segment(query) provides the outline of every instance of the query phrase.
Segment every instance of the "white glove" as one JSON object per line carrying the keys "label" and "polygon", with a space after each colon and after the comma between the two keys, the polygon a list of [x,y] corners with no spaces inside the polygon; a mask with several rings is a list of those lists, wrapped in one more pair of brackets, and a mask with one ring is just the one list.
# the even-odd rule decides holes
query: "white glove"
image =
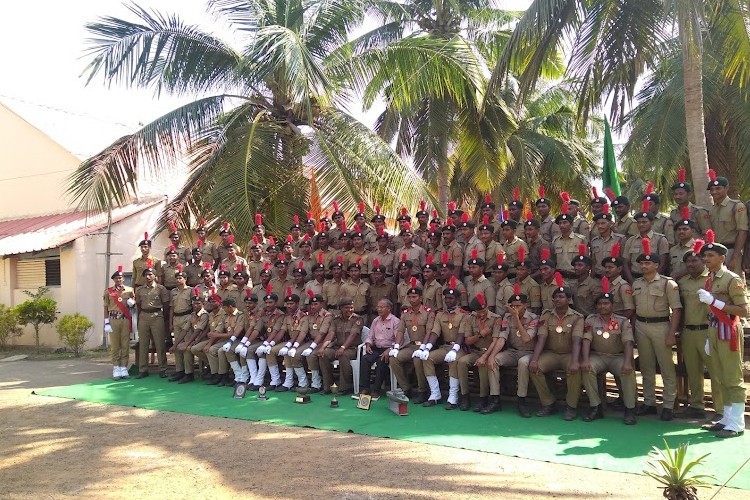
{"label": "white glove", "polygon": [[444,359],[445,362],[448,363],[455,361],[457,352],[460,348],[460,344],[454,344],[452,350],[447,353]]}
{"label": "white glove", "polygon": [[414,351],[413,355],[412,353],[412,358],[416,358],[423,359],[421,358],[421,354],[426,348],[426,344],[422,344],[418,350]]}
{"label": "white glove", "polygon": [[135,306],[136,304],[135,300],[132,298],[128,298],[126,302],[127,306],[131,308]]}
{"label": "white glove", "polygon": [[389,352],[389,356],[392,357],[397,357],[399,350],[398,348],[394,347]]}
{"label": "white glove", "polygon": [[256,349],[255,354],[257,356],[265,354],[265,344],[263,344]]}
{"label": "white glove", "polygon": [[700,303],[701,302],[708,305],[711,305],[714,300],[714,298],[712,294],[704,289],[699,289],[697,292]]}
{"label": "white glove", "polygon": [[105,320],[104,327],[104,332],[107,333],[112,333],[113,331],[113,330],[108,320]]}
{"label": "white glove", "polygon": [[420,354],[419,356],[421,360],[426,361],[429,357],[429,350],[425,349],[426,350],[420,350],[419,353]]}
{"label": "white glove", "polygon": [[239,344],[235,347],[234,352],[237,354],[239,354],[243,347],[247,347],[245,345],[245,343],[247,339],[248,338],[244,337],[243,338]]}
{"label": "white glove", "polygon": [[288,354],[289,357],[293,357],[296,355],[297,349],[293,347],[294,348],[289,349]]}
{"label": "white glove", "polygon": [[238,354],[242,357],[245,358],[247,357],[248,347],[247,345],[242,345],[239,350]]}
{"label": "white glove", "polygon": [[290,347],[289,344],[291,343],[287,343],[285,346],[280,349],[278,354],[281,356],[286,356],[288,353]]}
{"label": "white glove", "polygon": [[305,357],[307,357],[311,355],[313,351],[314,350],[310,347],[309,347],[302,351],[301,355]]}
{"label": "white glove", "polygon": [[709,339],[706,339],[704,350],[707,356],[710,356],[710,348]]}
{"label": "white glove", "polygon": [[234,337],[233,335],[222,347],[222,351],[225,352],[229,352],[229,349],[230,351],[232,345],[236,339],[235,335]]}

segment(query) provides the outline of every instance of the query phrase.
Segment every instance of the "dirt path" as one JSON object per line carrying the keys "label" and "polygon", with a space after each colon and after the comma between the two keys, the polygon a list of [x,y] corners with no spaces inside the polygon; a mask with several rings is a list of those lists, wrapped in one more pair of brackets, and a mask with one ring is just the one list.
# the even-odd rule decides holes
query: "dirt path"
{"label": "dirt path", "polygon": [[[360,498],[486,498],[522,499],[566,498],[662,498],[653,480],[646,477],[553,464],[493,454],[354,435],[249,422],[109,406],[31,395],[32,389],[81,382],[109,376],[111,368],[97,360],[68,360],[64,361],[19,361],[0,364],[0,498],[18,499],[35,498],[221,498],[240,495],[245,498],[337,499]],[[750,499],[750,491],[724,490],[715,498],[731,500]],[[714,491],[702,490],[700,498],[710,498]]]}

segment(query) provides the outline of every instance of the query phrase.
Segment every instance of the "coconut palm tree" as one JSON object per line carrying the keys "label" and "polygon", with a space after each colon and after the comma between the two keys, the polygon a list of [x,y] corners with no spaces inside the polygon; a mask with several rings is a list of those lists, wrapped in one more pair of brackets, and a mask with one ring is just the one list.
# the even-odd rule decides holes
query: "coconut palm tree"
{"label": "coconut palm tree", "polygon": [[152,89],[157,93],[199,97],[130,134],[83,163],[70,179],[69,193],[84,209],[95,210],[125,203],[138,193],[138,182],[151,172],[174,173],[176,159],[188,159],[188,179],[162,215],[162,223],[177,216],[187,225],[193,217],[207,217],[216,229],[224,218],[232,223],[239,242],[248,238],[255,213],[264,213],[271,231],[285,232],[294,214],[303,214],[312,199],[320,199],[323,208],[335,198],[344,210],[353,211],[360,199],[370,206],[381,203],[385,213],[395,213],[402,203],[414,204],[428,193],[418,173],[403,162],[383,140],[343,110],[346,95],[332,69],[333,53],[347,42],[347,32],[362,22],[365,5],[359,0],[209,0],[208,10],[232,27],[241,47],[237,48],[198,27],[184,23],[178,16],[149,11],[134,4],[129,7],[135,21],[106,17],[86,26],[90,34],[88,80],[102,78],[105,83]]}
{"label": "coconut palm tree", "polygon": [[[528,93],[540,73],[541,60],[552,50],[557,50],[568,42],[572,48],[569,76],[577,80],[577,94],[580,113],[584,115],[598,108],[602,102],[611,102],[610,113],[615,120],[622,117],[633,98],[638,79],[656,66],[670,42],[672,32],[677,31],[680,47],[685,61],[683,65],[685,124],[688,154],[694,183],[702,183],[706,176],[708,168],[704,128],[701,71],[703,56],[701,32],[704,26],[714,23],[722,23],[725,45],[727,76],[746,82],[750,52],[750,35],[747,29],[747,5],[741,0],[535,0],[518,23],[493,74],[493,88],[502,83],[501,79],[513,66],[522,68],[521,79],[522,90]],[[696,194],[699,202],[708,203],[707,194],[699,190]]]}

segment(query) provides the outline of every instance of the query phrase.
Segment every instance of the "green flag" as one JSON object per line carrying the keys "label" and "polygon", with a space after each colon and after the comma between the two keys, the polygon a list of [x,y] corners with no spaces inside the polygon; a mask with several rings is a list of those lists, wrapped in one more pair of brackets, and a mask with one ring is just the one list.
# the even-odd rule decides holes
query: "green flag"
{"label": "green flag", "polygon": [[605,117],[605,126],[604,149],[602,174],[603,188],[609,187],[617,196],[622,195],[617,172],[615,155],[609,123]]}

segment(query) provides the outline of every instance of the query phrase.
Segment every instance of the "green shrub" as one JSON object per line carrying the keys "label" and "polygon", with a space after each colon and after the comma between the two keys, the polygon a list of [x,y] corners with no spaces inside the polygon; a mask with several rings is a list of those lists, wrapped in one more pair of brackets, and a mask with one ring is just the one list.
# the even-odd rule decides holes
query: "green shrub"
{"label": "green shrub", "polygon": [[20,304],[15,308],[19,316],[19,323],[25,325],[31,324],[35,332],[35,343],[37,352],[39,352],[40,344],[40,329],[43,324],[52,324],[57,318],[58,313],[57,308],[57,304],[55,300],[46,296],[49,290],[47,287],[39,287],[35,293],[24,289],[23,293],[29,296],[30,299]]}
{"label": "green shrub", "polygon": [[0,303],[0,348],[5,348],[9,340],[13,337],[17,337],[22,335],[22,329],[19,323],[19,316],[17,311],[13,308],[10,308]]}
{"label": "green shrub", "polygon": [[71,315],[65,315],[57,322],[55,326],[59,334],[61,341],[67,346],[72,349],[76,357],[80,356],[87,339],[89,331],[94,327],[93,323],[86,317],[78,313]]}

